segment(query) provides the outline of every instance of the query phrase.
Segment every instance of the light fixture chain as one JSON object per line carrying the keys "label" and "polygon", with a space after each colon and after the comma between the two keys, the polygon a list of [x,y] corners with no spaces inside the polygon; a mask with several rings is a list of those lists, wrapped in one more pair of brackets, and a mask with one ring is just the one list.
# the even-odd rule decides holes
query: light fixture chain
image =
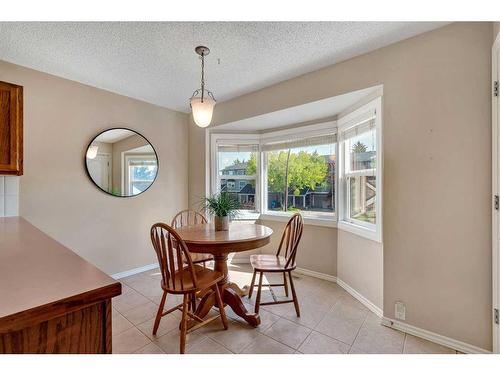
{"label": "light fixture chain", "polygon": [[201,56],[201,93],[201,101],[203,104],[204,94],[204,88],[205,84],[204,79],[204,53],[202,53]]}

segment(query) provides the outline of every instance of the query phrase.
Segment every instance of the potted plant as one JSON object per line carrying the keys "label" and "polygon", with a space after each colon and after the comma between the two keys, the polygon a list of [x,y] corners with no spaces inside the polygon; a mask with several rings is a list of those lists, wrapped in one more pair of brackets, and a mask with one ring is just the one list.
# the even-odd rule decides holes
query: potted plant
{"label": "potted plant", "polygon": [[216,194],[212,195],[203,199],[203,207],[210,215],[214,216],[214,223],[216,231],[229,230],[229,220],[233,218],[237,215],[237,210],[240,209],[240,203],[226,192]]}

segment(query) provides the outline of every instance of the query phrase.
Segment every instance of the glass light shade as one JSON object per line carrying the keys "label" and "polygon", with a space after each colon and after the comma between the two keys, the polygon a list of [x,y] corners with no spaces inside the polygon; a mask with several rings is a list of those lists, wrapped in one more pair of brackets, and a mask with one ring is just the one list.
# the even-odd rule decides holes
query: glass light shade
{"label": "glass light shade", "polygon": [[191,99],[191,103],[193,118],[196,124],[200,127],[204,128],[210,125],[213,113],[213,110],[216,103],[213,99],[208,96],[205,96],[202,103],[201,97],[195,97]]}
{"label": "glass light shade", "polygon": [[98,150],[98,146],[96,145],[91,145],[88,149],[86,155],[87,158],[90,159],[95,159],[97,155]]}

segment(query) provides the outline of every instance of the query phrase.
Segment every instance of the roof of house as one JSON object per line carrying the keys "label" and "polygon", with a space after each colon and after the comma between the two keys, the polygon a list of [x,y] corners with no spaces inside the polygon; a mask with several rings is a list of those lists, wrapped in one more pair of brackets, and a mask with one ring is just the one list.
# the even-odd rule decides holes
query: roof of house
{"label": "roof of house", "polygon": [[248,163],[246,162],[240,162],[242,163],[237,163],[226,167],[222,170],[224,171],[229,170],[235,170],[246,169]]}

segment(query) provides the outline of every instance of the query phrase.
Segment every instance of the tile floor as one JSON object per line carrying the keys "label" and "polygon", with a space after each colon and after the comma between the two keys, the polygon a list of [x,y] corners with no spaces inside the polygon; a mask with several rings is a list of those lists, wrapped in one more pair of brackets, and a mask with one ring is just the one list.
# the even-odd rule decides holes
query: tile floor
{"label": "tile floor", "polygon": [[[256,328],[252,328],[233,313],[230,308],[226,308],[230,325],[228,330],[224,331],[218,319],[188,335],[186,352],[192,354],[226,354],[241,353],[264,354],[287,354],[340,353],[344,354],[371,353],[447,353],[454,354],[456,351],[404,333],[382,326],[379,318],[372,313],[335,283],[297,274],[294,278],[301,309],[301,317],[297,318],[292,304],[286,304],[261,307],[260,313],[262,324]],[[122,279],[123,294],[113,300],[113,353],[166,354],[179,353],[179,339],[178,326],[181,314],[177,311],[162,318],[157,336],[151,334],[155,315],[162,294],[158,269]],[[230,279],[241,286],[250,284],[252,273],[249,265],[231,265],[230,270]],[[168,295],[166,309],[180,303],[179,297]],[[244,298],[247,309],[253,311],[254,298]],[[270,290],[263,290],[262,301],[271,300]],[[273,292],[278,296],[284,296],[283,288],[273,288]],[[268,279],[278,277],[272,274]]]}

